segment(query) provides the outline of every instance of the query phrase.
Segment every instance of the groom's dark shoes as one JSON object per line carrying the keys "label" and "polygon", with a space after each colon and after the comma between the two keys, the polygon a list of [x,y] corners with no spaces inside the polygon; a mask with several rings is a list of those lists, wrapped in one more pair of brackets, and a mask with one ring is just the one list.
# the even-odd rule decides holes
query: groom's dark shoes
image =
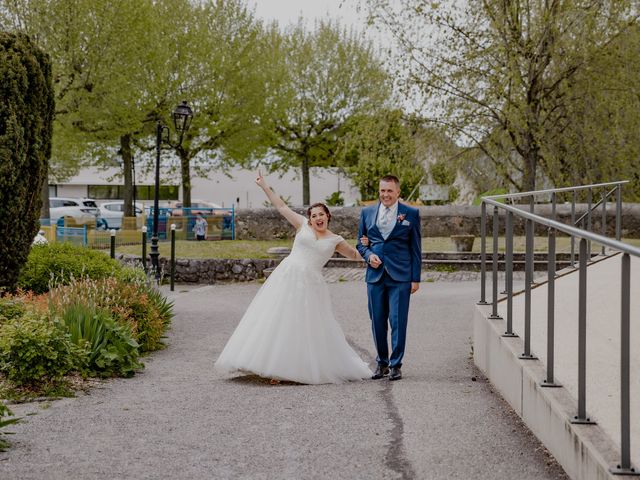
{"label": "groom's dark shoes", "polygon": [[378,365],[374,373],[371,378],[374,379],[380,379],[389,374],[389,368],[388,366]]}
{"label": "groom's dark shoes", "polygon": [[399,380],[402,378],[401,368],[399,367],[391,367],[389,375],[389,379],[390,381]]}

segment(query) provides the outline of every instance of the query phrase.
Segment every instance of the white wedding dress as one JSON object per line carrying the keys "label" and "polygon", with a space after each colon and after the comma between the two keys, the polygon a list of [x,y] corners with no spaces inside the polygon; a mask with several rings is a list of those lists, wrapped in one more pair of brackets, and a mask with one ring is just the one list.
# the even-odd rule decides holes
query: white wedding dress
{"label": "white wedding dress", "polygon": [[280,263],[257,293],[215,364],[216,370],[223,373],[250,372],[264,377],[292,381],[307,384],[337,383],[371,377],[371,372],[367,365],[349,345],[333,313],[328,288],[322,274],[322,267],[333,254],[336,246],[343,238],[336,235],[318,240],[303,216],[304,222],[296,235],[290,255]]}

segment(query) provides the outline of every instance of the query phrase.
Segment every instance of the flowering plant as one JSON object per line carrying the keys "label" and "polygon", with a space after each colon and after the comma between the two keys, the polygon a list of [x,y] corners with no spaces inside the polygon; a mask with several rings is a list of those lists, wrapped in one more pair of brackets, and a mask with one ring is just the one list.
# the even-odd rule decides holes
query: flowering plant
{"label": "flowering plant", "polygon": [[401,222],[405,220],[406,214],[401,214],[397,216],[397,222]]}

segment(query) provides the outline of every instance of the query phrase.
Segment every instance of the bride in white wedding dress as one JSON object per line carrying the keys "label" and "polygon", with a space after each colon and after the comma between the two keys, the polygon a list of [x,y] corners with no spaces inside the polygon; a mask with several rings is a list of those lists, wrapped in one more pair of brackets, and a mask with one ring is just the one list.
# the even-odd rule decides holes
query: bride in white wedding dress
{"label": "bride in white wedding dress", "polygon": [[280,263],[257,293],[215,364],[216,370],[223,373],[248,372],[272,379],[293,381],[306,384],[338,383],[369,378],[372,374],[367,365],[348,344],[340,327],[333,314],[328,288],[322,275],[322,267],[336,251],[349,258],[360,258],[359,253],[340,236],[332,233],[327,228],[331,217],[328,208],[323,204],[316,204],[308,209],[308,219],[294,212],[269,187],[259,172],[256,182],[263,190],[273,205],[297,230],[291,253]]}

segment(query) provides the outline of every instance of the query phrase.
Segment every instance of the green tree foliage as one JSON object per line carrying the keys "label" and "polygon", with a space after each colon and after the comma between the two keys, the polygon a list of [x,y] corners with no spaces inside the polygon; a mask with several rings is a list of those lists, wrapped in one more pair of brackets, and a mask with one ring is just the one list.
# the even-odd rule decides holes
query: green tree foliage
{"label": "green tree foliage", "polygon": [[446,185],[444,186],[452,185],[455,180],[456,174],[455,169],[445,161],[439,161],[431,165],[430,169],[430,173],[434,182],[439,185]]}
{"label": "green tree foliage", "polygon": [[34,45],[26,35],[0,32],[0,227],[2,234],[0,241],[0,287],[10,289],[15,287],[20,271],[27,259],[32,241],[38,231],[41,200],[41,187],[47,176],[47,166],[51,151],[52,126],[54,111],[54,100],[52,82],[51,63],[48,56]]}
{"label": "green tree foliage", "polygon": [[[614,0],[594,2],[585,0],[554,0],[542,2],[519,0],[488,0],[467,3],[462,9],[456,1],[436,2],[425,0],[368,0],[374,22],[388,27],[398,41],[403,60],[398,73],[404,77],[408,89],[417,89],[433,121],[446,126],[452,136],[462,144],[481,150],[507,184],[519,190],[533,190],[541,171],[549,177],[557,177],[555,169],[563,153],[557,145],[571,146],[575,141],[567,141],[565,134],[578,139],[578,133],[568,133],[576,122],[587,121],[587,116],[578,114],[591,103],[589,96],[615,97],[610,75],[617,70],[598,70],[597,65],[604,65],[612,47],[628,35],[638,22],[637,4],[630,0]],[[591,129],[608,129],[608,125],[589,124],[583,135]],[[628,53],[638,63],[638,48]],[[605,112],[589,117],[594,120]],[[575,156],[566,159],[572,165]]]}
{"label": "green tree foliage", "polygon": [[388,101],[389,91],[388,78],[371,46],[358,36],[329,21],[321,21],[310,33],[300,24],[294,27],[280,39],[277,32],[272,31],[269,41],[273,49],[269,83],[271,95],[268,101],[268,117],[266,122],[272,135],[271,148],[277,158],[269,165],[271,170],[287,171],[292,168],[300,171],[302,179],[303,203],[308,205],[310,201],[309,169],[314,166],[327,167],[336,165],[334,157],[346,122],[354,115],[362,115],[374,111]]}
{"label": "green tree foliage", "polygon": [[345,128],[345,133],[341,140],[338,157],[341,166],[360,191],[363,201],[377,198],[380,178],[385,175],[396,175],[401,181],[401,197],[406,198],[420,184],[425,174],[424,168],[417,159],[415,131],[404,121],[399,110],[382,111],[375,115],[364,115],[351,118]]}
{"label": "green tree foliage", "polygon": [[[174,101],[173,94],[179,87],[175,72],[180,70],[180,53],[187,37],[186,28],[191,5],[188,1],[116,0],[108,2],[55,0],[17,0],[8,4],[0,12],[0,20],[5,27],[29,33],[44,50],[50,53],[53,63],[54,83],[57,102],[54,149],[51,177],[60,180],[77,171],[83,158],[97,158],[99,163],[114,166],[114,153],[117,149],[122,157],[122,173],[125,179],[126,205],[130,208],[132,189],[130,172],[133,159],[133,145],[138,137],[151,134],[153,120]],[[166,49],[168,43],[178,48]]]}
{"label": "green tree foliage", "polygon": [[623,189],[624,199],[631,201],[640,201],[640,139],[637,134],[640,129],[640,87],[637,80],[640,76],[640,24],[632,26],[609,44],[603,54],[595,59],[592,65],[577,74],[567,88],[567,95],[572,98],[567,104],[567,116],[573,120],[567,123],[562,135],[555,136],[550,145],[546,159],[548,175],[557,184],[569,185],[605,182],[619,180],[632,180]]}
{"label": "green tree foliage", "polygon": [[190,6],[189,23],[185,26],[189,37],[188,41],[182,43],[182,61],[176,71],[179,81],[179,97],[174,96],[175,102],[188,99],[195,112],[192,125],[175,151],[180,160],[180,171],[183,204],[187,207],[191,205],[191,177],[196,176],[205,176],[214,169],[225,169],[232,164],[245,164],[265,143],[264,130],[257,121],[264,108],[268,85],[264,74],[267,60],[261,25],[255,21],[252,14],[241,0],[208,0]]}
{"label": "green tree foliage", "polygon": [[115,46],[126,42],[126,35],[117,35],[117,23],[113,24],[113,10],[124,2],[95,2],[88,0],[69,1],[65,0],[16,0],[9,2],[1,2],[0,13],[0,27],[5,30],[27,33],[39,47],[50,55],[52,62],[52,71],[56,104],[56,116],[54,126],[53,154],[49,174],[52,178],[60,180],[77,172],[79,160],[87,144],[82,127],[83,120],[77,117],[86,102],[86,97],[95,91],[100,82],[100,78],[110,66],[117,66],[112,52]]}
{"label": "green tree foliage", "polygon": [[[130,208],[132,199],[131,170],[134,154],[154,150],[156,121],[172,126],[171,113],[179,101],[188,100],[195,112],[192,127],[175,151],[165,143],[163,151],[177,154],[185,207],[190,205],[192,176],[206,176],[212,169],[225,168],[230,163],[243,162],[264,142],[257,119],[264,104],[266,83],[261,70],[266,59],[261,38],[261,28],[242,0],[207,0],[196,2],[185,0],[116,0],[108,2],[77,0],[72,3],[67,0],[17,0],[6,7],[2,24],[10,28],[33,32],[40,43],[53,56],[58,106],[55,153],[60,164],[71,168],[55,168],[64,175],[72,171],[82,156],[98,158],[103,165],[114,166],[114,150],[121,154],[125,191],[125,206]],[[142,171],[152,169],[154,164],[150,162],[137,166]],[[165,170],[165,174],[173,174],[173,167]],[[145,160],[155,155],[138,155]]]}

